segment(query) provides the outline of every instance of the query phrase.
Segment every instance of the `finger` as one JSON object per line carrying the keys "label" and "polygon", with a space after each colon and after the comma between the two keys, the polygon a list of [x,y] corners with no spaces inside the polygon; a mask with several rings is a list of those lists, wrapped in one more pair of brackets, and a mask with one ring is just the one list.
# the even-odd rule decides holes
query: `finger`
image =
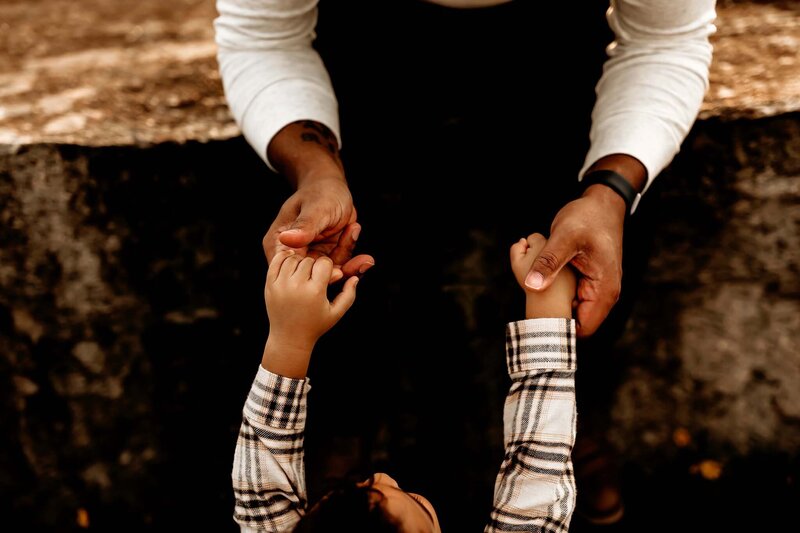
{"label": "finger", "polygon": [[312,268],[315,262],[315,259],[310,257],[305,257],[300,262],[295,272],[294,276],[299,276],[303,280],[307,280],[311,278]]}
{"label": "finger", "polygon": [[618,284],[609,283],[600,285],[589,280],[583,279],[579,291],[579,300],[576,312],[576,332],[579,337],[588,337],[595,333],[606,318],[617,301],[619,292]]}
{"label": "finger", "polygon": [[292,250],[305,256],[305,249],[296,249],[287,246],[280,242],[279,238],[280,230],[270,228],[263,238],[262,241],[262,246],[269,265],[279,252]]}
{"label": "finger", "polygon": [[270,226],[262,241],[262,245],[269,263],[277,253],[283,249],[290,249],[280,242],[279,236],[282,231],[289,228],[299,213],[299,203],[290,197],[282,206],[277,216]]}
{"label": "finger", "polygon": [[303,205],[298,215],[288,228],[279,234],[279,241],[285,245],[294,248],[301,248],[309,245],[328,228],[329,222],[326,212],[323,208],[313,204],[310,206]]}
{"label": "finger", "polygon": [[576,332],[578,337],[583,338],[593,335],[608,315],[613,305],[602,301],[583,301],[578,304],[576,315]]}
{"label": "finger", "polygon": [[349,277],[363,274],[375,265],[375,261],[373,257],[366,254],[362,254],[351,259],[340,267],[345,277]]}
{"label": "finger", "polygon": [[526,241],[528,245],[528,252],[538,254],[546,244],[547,240],[542,234],[538,233],[532,233],[527,237]]}
{"label": "finger", "polygon": [[357,277],[350,277],[345,283],[342,290],[335,298],[331,304],[332,310],[337,319],[341,318],[347,310],[351,307],[355,300],[356,294],[356,286],[359,280]]}
{"label": "finger", "polygon": [[328,257],[320,257],[314,262],[311,277],[314,282],[328,284],[333,274],[333,263]]}
{"label": "finger", "polygon": [[361,225],[356,223],[346,225],[339,237],[337,244],[331,251],[329,255],[336,265],[344,265],[352,256],[355,245],[360,235],[362,229]]}
{"label": "finger", "polygon": [[267,280],[270,282],[274,282],[278,277],[280,271],[285,260],[294,254],[294,252],[290,250],[284,250],[277,253],[273,258],[269,265],[267,276]]}
{"label": "finger", "polygon": [[525,280],[525,285],[530,288],[536,290],[543,290],[548,288],[552,283],[558,273],[577,253],[575,244],[569,239],[561,237],[557,231],[546,242],[544,246],[538,254],[532,265],[531,269]]}
{"label": "finger", "polygon": [[330,280],[329,279],[329,284],[332,284],[337,282],[344,278],[344,275],[340,267],[334,265]]}
{"label": "finger", "polygon": [[295,253],[286,258],[284,261],[277,278],[279,281],[286,280],[292,276],[300,262],[303,258]]}
{"label": "finger", "polygon": [[513,244],[510,249],[510,259],[513,263],[523,258],[527,251],[528,247],[528,243],[525,238],[521,238],[520,240]]}

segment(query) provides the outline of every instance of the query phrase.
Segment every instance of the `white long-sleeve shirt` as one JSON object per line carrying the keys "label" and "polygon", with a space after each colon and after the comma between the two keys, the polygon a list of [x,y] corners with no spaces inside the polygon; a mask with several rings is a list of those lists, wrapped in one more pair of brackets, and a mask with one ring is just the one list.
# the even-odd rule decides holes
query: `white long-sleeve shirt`
{"label": "white long-sleeve shirt", "polygon": [[[592,115],[591,142],[579,179],[590,165],[602,157],[613,154],[628,154],[639,160],[647,168],[648,178],[645,190],[675,155],[696,117],[707,88],[712,51],[708,38],[714,30],[715,0],[611,0],[607,18],[616,39],[606,48],[609,56],[597,87],[597,98]],[[298,120],[314,120],[330,128],[341,145],[337,101],[326,69],[312,45],[317,17],[317,0],[217,0],[219,15],[215,22],[219,61],[224,88],[233,115],[248,141],[267,163],[267,148],[274,135],[285,126]],[[454,7],[476,7],[503,3],[507,0],[437,0],[439,4]]]}

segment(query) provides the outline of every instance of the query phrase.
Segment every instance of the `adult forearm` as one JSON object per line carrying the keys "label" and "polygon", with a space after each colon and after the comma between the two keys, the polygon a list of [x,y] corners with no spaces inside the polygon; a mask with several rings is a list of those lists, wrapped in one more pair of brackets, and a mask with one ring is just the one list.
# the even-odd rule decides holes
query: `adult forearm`
{"label": "adult forearm", "polygon": [[707,38],[714,29],[714,0],[654,0],[645,4],[628,0],[613,0],[608,19],[616,38],[609,50],[609,58],[604,67],[604,73],[597,86],[597,99],[592,117],[591,146],[581,173],[602,158],[614,154],[628,154],[639,160],[646,169],[647,179],[642,190],[646,189],[659,172],[671,161],[696,118],[708,81],[708,69],[711,59],[711,46]]}
{"label": "adult forearm", "polygon": [[260,156],[274,169],[276,165],[267,158],[267,148],[280,130],[297,121],[312,120],[325,125],[338,137],[338,117],[337,104],[329,76],[319,55],[312,46],[317,15],[316,0],[273,0],[267,1],[235,0],[217,0],[217,8],[220,14],[215,22],[218,59],[222,81],[231,112],[246,138]]}
{"label": "adult forearm", "polygon": [[611,170],[623,176],[633,187],[638,192],[642,192],[647,182],[647,171],[644,165],[637,159],[631,155],[623,154],[611,154],[600,159],[590,166],[587,173],[597,170]]}
{"label": "adult forearm", "polygon": [[327,126],[310,120],[305,120],[291,123],[280,130],[273,138],[268,147],[268,157],[278,171],[283,174],[296,189],[320,179],[332,179],[344,181],[344,172],[339,153],[338,141],[333,133]]}

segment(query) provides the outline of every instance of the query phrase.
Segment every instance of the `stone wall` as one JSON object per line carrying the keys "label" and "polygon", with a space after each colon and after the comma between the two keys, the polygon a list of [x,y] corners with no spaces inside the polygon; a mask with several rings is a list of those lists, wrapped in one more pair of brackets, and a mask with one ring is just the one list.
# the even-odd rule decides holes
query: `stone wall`
{"label": "stone wall", "polygon": [[730,122],[709,121],[697,125],[681,157],[661,179],[662,196],[660,222],[643,293],[624,340],[626,374],[614,412],[614,439],[627,453],[651,460],[676,446],[672,443],[675,432],[686,429],[705,453],[720,457],[766,450],[795,454],[800,442],[800,280],[800,125],[797,114],[768,119]]}
{"label": "stone wall", "polygon": [[[251,179],[263,165],[241,139],[220,143],[167,144],[144,150],[138,148],[90,149],[73,146],[36,145],[17,149],[0,157],[0,370],[4,443],[0,461],[1,515],[19,520],[21,527],[52,527],[65,531],[87,515],[93,528],[116,530],[121,522],[136,530],[150,524],[180,526],[181,514],[197,505],[215,510],[186,523],[230,527],[229,470],[241,406],[255,363],[242,355],[260,352],[266,328],[259,286],[241,282],[262,279],[264,264],[259,242],[267,220],[259,213],[272,212],[285,192],[279,184],[267,191],[267,181]],[[234,157],[242,174],[226,175],[220,163]]]}
{"label": "stone wall", "polygon": [[[258,287],[264,269],[259,242],[268,217],[286,191],[278,184],[252,178],[261,172],[257,159],[241,140],[207,144],[165,145],[145,150],[38,145],[18,149],[0,158],[0,354],[6,443],[0,479],[5,505],[40,526],[74,524],[82,508],[96,528],[124,520],[133,527],[176,525],[175,509],[191,509],[198,502],[213,511],[204,521],[229,528],[228,472],[240,406],[253,366],[246,354],[258,353],[266,329]],[[689,450],[694,461],[713,459],[724,468],[727,461],[755,453],[794,456],[800,439],[798,379],[800,368],[798,279],[800,222],[800,116],[788,115],[751,121],[698,123],[683,153],[660,182],[659,227],[647,278],[616,362],[623,377],[613,412],[612,439],[632,464],[658,470]],[[241,165],[238,175],[226,174],[222,162],[234,157]],[[180,488],[180,479],[193,480],[193,492]],[[467,308],[480,299],[458,298]]]}

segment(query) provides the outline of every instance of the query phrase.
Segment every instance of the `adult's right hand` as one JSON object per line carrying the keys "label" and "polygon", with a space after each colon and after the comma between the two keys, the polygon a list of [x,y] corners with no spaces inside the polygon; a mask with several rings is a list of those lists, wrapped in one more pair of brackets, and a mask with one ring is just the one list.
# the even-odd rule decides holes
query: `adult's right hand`
{"label": "adult's right hand", "polygon": [[280,250],[293,249],[298,255],[313,257],[327,256],[334,262],[334,271],[331,281],[335,282],[342,278],[362,274],[374,265],[374,259],[369,255],[364,254],[353,257],[353,251],[362,227],[357,222],[357,213],[346,181],[338,177],[329,177],[303,183],[292,196],[287,199],[263,240],[264,251],[269,262]]}

